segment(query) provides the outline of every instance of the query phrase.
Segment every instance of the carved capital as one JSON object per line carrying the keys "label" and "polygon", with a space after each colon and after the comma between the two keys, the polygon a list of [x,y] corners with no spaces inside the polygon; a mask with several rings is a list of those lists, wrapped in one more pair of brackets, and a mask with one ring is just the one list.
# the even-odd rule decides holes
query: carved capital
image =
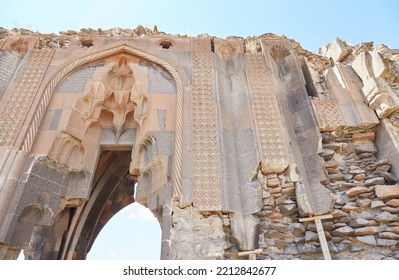
{"label": "carved capital", "polygon": [[57,163],[65,166],[68,168],[75,170],[79,170],[79,171],[83,169],[86,155],[86,150],[80,140],[74,137],[68,133],[61,131],[57,136],[49,153],[49,159]]}

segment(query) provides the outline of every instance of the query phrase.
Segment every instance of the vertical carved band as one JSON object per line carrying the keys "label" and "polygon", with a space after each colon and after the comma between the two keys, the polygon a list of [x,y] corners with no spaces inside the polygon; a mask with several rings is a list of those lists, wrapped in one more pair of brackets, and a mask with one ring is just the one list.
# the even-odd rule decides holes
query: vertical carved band
{"label": "vertical carved band", "polygon": [[5,92],[17,68],[19,61],[19,59],[18,54],[14,53],[10,53],[2,51],[0,51],[0,97],[1,99],[4,92]]}
{"label": "vertical carved band", "polygon": [[256,125],[261,152],[262,170],[267,173],[276,173],[284,171],[289,164],[283,138],[281,119],[275,94],[275,90],[270,80],[268,70],[262,53],[251,53],[246,54],[247,70],[247,76],[253,103]]}
{"label": "vertical carved band", "polygon": [[15,83],[17,85],[13,89],[0,115],[0,129],[1,133],[0,138],[0,146],[7,146],[12,145],[17,135],[29,109],[42,81],[53,54],[53,50],[44,50],[33,49],[31,52],[22,72]]}
{"label": "vertical carved band", "polygon": [[203,210],[216,210],[220,209],[221,198],[220,193],[220,158],[218,140],[217,141],[216,111],[214,97],[215,88],[214,73],[211,52],[211,47],[209,39],[193,39],[192,50],[192,63],[193,71],[192,75],[193,107],[193,200],[193,204]]}

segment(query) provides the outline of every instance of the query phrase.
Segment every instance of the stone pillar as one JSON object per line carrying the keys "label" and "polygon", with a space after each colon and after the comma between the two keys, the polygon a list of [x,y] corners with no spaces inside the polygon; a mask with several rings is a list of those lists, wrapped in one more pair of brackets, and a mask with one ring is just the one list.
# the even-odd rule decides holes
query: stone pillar
{"label": "stone pillar", "polygon": [[171,259],[171,243],[172,219],[171,214],[172,216],[171,206],[169,205],[165,205],[164,207],[163,205],[162,216],[162,223],[161,227],[162,231],[161,242],[161,251],[160,256],[162,260],[169,259]]}
{"label": "stone pillar", "polygon": [[305,79],[302,72],[298,58],[288,40],[278,40],[261,40],[262,45],[270,74],[276,90],[279,102],[278,106],[282,112],[281,116],[285,123],[286,134],[290,140],[290,148],[293,160],[292,172],[294,178],[291,179],[296,182],[296,197],[298,204],[298,208],[301,215],[318,215],[331,212],[333,201],[332,194],[321,182],[327,180],[322,165],[323,159],[318,155],[321,151],[320,143],[321,137],[315,116],[310,104],[309,98],[305,85]]}
{"label": "stone pillar", "polygon": [[[246,56],[243,52],[242,40],[237,38],[231,38],[224,40],[214,38],[216,91],[215,95],[218,111],[217,118],[220,122],[218,129],[221,143],[222,177],[221,183],[222,189],[222,208],[224,212],[230,213],[232,233],[241,250],[250,250],[258,248],[259,238],[258,232],[259,224],[258,214],[262,207],[262,192],[260,184],[254,176],[260,165],[260,150],[256,148],[258,144],[254,119],[251,106],[251,96],[247,84],[247,75],[246,67],[248,66]],[[252,67],[250,75],[254,74],[256,70]]]}
{"label": "stone pillar", "polygon": [[193,156],[192,177],[192,199],[195,206],[202,210],[221,210],[221,188],[220,184],[221,178],[221,163],[217,116],[214,93],[215,94],[214,66],[211,49],[211,43],[209,38],[205,39],[196,38],[192,42],[192,90],[193,114],[192,125],[193,143],[192,152]]}
{"label": "stone pillar", "polygon": [[0,240],[5,240],[6,233],[10,226],[12,217],[8,216],[11,206],[16,206],[11,204],[13,200],[12,200],[23,172],[26,161],[28,157],[27,153],[20,150],[14,149],[9,149],[0,147],[0,151],[3,152],[2,157],[0,176]]}

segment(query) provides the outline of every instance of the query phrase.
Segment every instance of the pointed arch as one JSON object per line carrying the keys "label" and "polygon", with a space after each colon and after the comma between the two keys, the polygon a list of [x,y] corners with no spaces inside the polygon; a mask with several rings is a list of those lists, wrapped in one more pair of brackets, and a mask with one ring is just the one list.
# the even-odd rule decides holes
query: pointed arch
{"label": "pointed arch", "polygon": [[62,80],[83,66],[89,64],[107,57],[123,53],[129,54],[148,61],[161,67],[167,71],[172,77],[175,83],[177,96],[176,103],[176,119],[175,140],[172,177],[173,183],[173,193],[174,197],[181,197],[182,174],[182,149],[183,119],[183,88],[181,79],[175,68],[165,60],[161,58],[133,47],[124,41],[123,43],[97,51],[76,59],[60,68],[47,85],[42,95],[35,113],[33,117],[26,136],[22,146],[22,150],[29,153],[32,148],[42,120],[49,104],[54,91]]}

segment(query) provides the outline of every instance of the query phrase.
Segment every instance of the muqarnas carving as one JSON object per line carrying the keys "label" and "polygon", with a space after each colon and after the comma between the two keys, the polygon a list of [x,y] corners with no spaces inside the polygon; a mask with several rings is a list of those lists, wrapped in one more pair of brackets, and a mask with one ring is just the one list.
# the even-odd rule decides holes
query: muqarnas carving
{"label": "muqarnas carving", "polygon": [[140,167],[139,171],[140,175],[138,178],[137,197],[137,201],[142,204],[146,205],[148,196],[163,186],[167,183],[167,160],[166,156],[160,155],[158,151],[157,143],[155,137],[151,135],[146,135],[141,142],[139,146]]}
{"label": "muqarnas carving", "polygon": [[86,132],[89,127],[95,123],[102,127],[112,127],[116,134],[117,139],[126,128],[126,124],[135,121],[141,126],[144,119],[147,115],[149,106],[147,97],[142,94],[139,83],[135,79],[132,71],[128,65],[125,57],[122,56],[118,64],[113,66],[106,75],[99,81],[92,82],[90,92],[79,99],[72,113],[70,122],[68,126],[73,134],[81,138]]}
{"label": "muqarnas carving", "polygon": [[57,163],[68,167],[74,170],[82,170],[86,154],[86,150],[80,140],[74,137],[66,132],[60,132],[57,136],[54,142],[49,154],[49,158]]}
{"label": "muqarnas carving", "polygon": [[72,111],[66,130],[59,133],[55,141],[49,154],[50,159],[67,167],[77,170],[81,170],[84,165],[86,150],[82,142],[89,128],[95,124],[103,128],[113,128],[117,143],[123,131],[129,128],[138,127],[142,127],[143,122],[147,115],[149,106],[148,98],[141,92],[140,85],[134,77],[133,72],[128,65],[126,58],[122,56],[117,64],[113,66],[103,78],[97,81],[91,83],[90,91],[78,99],[75,106]]}

